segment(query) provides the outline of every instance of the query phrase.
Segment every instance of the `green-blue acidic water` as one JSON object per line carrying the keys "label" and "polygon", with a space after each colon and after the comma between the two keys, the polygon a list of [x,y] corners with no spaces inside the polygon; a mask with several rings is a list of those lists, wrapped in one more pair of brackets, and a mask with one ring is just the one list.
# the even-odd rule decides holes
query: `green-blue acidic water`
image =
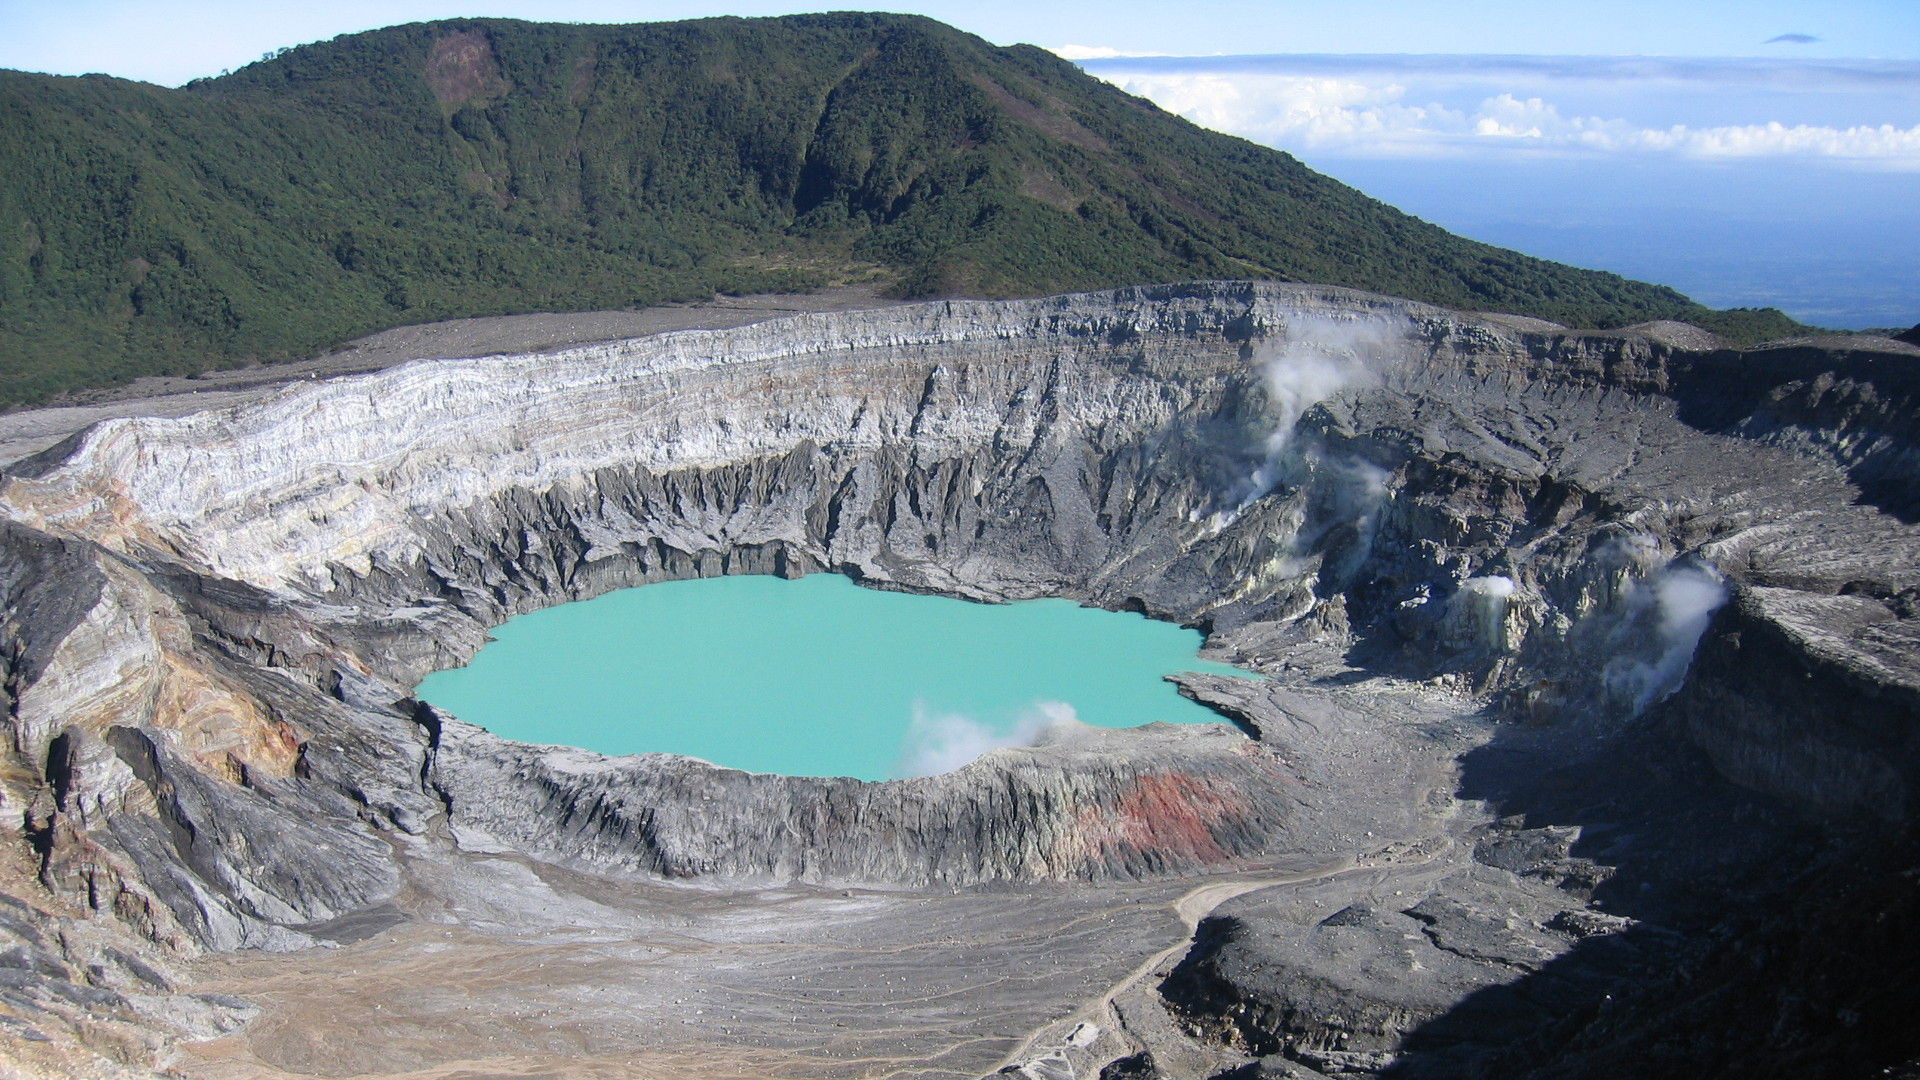
{"label": "green-blue acidic water", "polygon": [[948,771],[996,745],[1027,744],[1048,721],[1067,714],[1092,725],[1129,726],[1155,721],[1219,721],[1220,716],[1182,697],[1160,676],[1177,671],[1246,672],[1196,658],[1201,635],[1174,625],[1051,599],[992,605],[860,588],[843,576],[822,573],[791,581],[761,575],[650,584],[523,615],[501,625],[468,667],[431,674],[417,690],[423,700],[509,739],[581,747],[609,754],[671,752],[751,771],[875,780]]}

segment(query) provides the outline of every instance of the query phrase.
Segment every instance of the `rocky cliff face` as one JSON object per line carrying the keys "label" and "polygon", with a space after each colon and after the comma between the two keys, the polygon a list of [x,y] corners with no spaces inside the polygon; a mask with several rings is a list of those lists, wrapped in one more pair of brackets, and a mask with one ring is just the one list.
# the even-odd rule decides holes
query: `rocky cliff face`
{"label": "rocky cliff face", "polygon": [[[1570,334],[1326,288],[1217,283],[997,304],[952,302],[695,331],[540,355],[417,362],[367,376],[290,387],[266,402],[179,418],[109,421],[14,469],[0,487],[0,626],[10,740],[1,798],[42,888],[174,949],[299,948],[401,888],[393,837],[449,833],[585,873],[722,885],[799,881],[921,888],[1130,880],[1251,866],[1299,852],[1360,851],[1432,817],[1419,783],[1381,787],[1376,772],[1410,736],[1385,734],[1390,707],[1340,707],[1192,681],[1239,725],[1075,733],[943,776],[879,784],[745,774],[663,754],[613,760],[506,742],[412,701],[423,673],[463,660],[514,613],[650,581],[725,573],[842,572],[871,585],[991,600],[1054,594],[1207,627],[1223,653],[1280,679],[1324,686],[1370,673],[1486,706],[1557,761],[1650,738],[1698,748],[1702,775],[1831,827],[1870,819],[1907,829],[1920,765],[1920,537],[1899,494],[1912,461],[1910,357],[1687,352],[1632,334]],[[1296,1029],[1337,983],[1243,924],[1203,938],[1182,994],[1197,1029],[1259,1052],[1349,1052],[1329,1031]],[[1537,861],[1451,877],[1437,900],[1368,908],[1286,947],[1314,957],[1338,934],[1426,933],[1458,968],[1440,983],[1361,1008],[1384,1069],[1405,1034],[1486,982],[1441,936],[1472,937],[1489,890]],[[1541,967],[1590,935],[1565,882],[1514,886]],[[1384,733],[1343,759],[1329,733]],[[1231,974],[1292,971],[1278,991]]]}

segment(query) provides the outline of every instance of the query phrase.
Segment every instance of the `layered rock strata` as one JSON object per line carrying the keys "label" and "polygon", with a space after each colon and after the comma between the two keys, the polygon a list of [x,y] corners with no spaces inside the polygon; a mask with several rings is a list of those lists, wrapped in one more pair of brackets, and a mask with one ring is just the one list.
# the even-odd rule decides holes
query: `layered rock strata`
{"label": "layered rock strata", "polygon": [[[1437,806],[1334,812],[1371,796],[1305,732],[1321,724],[1384,726],[1380,718],[1197,679],[1189,688],[1239,724],[1067,735],[1047,745],[998,752],[950,776],[881,784],[752,775],[658,754],[622,759],[507,743],[410,699],[422,674],[463,660],[509,615],[648,581],[728,573],[842,572],[866,584],[994,601],[1051,594],[1204,626],[1223,655],[1282,679],[1410,678],[1548,731],[1555,747],[1629,738],[1658,716],[1733,782],[1825,822],[1911,822],[1920,713],[1920,538],[1911,524],[1913,356],[1687,351],[1639,334],[1578,334],[1320,287],[1208,283],[996,304],[960,302],[827,314],[523,356],[431,361],[305,386],[226,411],[105,422],[12,469],[0,491],[8,771],[0,794],[45,888],[177,950],[303,947],[401,890],[392,837],[448,831],[473,850],[508,850],[595,874],[743,884],[791,880],[912,887],[1123,880],[1250,866],[1291,852],[1367,849],[1356,823],[1398,819],[1417,833]],[[1460,912],[1437,901],[1427,913],[1355,911],[1341,934],[1449,933]],[[1457,878],[1470,909],[1486,876]],[[1271,1043],[1325,1051],[1310,1032]]]}

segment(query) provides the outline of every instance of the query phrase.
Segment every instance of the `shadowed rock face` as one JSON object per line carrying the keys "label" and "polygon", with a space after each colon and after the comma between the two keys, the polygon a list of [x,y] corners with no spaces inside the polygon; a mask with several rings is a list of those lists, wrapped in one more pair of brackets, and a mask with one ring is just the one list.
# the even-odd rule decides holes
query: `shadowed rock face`
{"label": "shadowed rock face", "polygon": [[[1282,689],[1195,677],[1185,687],[1239,724],[1072,731],[938,777],[880,784],[748,774],[660,754],[621,758],[507,742],[410,700],[422,674],[466,659],[510,615],[649,581],[730,573],[842,572],[866,584],[993,601],[1052,595],[1204,626],[1222,653],[1284,680],[1415,679],[1519,721],[1555,756],[1645,738],[1675,739],[1747,792],[1826,822],[1910,823],[1920,749],[1920,542],[1899,492],[1915,490],[1910,357],[1684,352],[1642,336],[1545,332],[1338,289],[1215,283],[995,304],[963,302],[824,314],[528,356],[432,361],[306,386],[231,411],[107,422],[14,469],[0,489],[6,721],[12,742],[1,795],[46,888],[176,949],[295,948],[401,890],[392,836],[439,834],[595,874],[741,885],[790,881],[914,887],[1134,880],[1257,865],[1287,853],[1361,850],[1360,824],[1434,809],[1360,806],[1383,797],[1357,764],[1325,755],[1326,731],[1367,732],[1384,720]],[[1405,1036],[1526,954],[1537,969],[1588,934],[1551,899],[1596,878],[1563,851],[1554,859],[1482,864],[1407,910],[1368,907],[1290,938],[1243,919],[1205,935],[1180,991],[1195,1025],[1254,1051],[1378,1072]],[[1345,936],[1372,948],[1411,933],[1433,943],[1435,980],[1382,995],[1322,970]],[[1531,927],[1462,954],[1516,873]],[[1344,995],[1367,1021],[1365,1046],[1323,1027],[1329,1000]]]}

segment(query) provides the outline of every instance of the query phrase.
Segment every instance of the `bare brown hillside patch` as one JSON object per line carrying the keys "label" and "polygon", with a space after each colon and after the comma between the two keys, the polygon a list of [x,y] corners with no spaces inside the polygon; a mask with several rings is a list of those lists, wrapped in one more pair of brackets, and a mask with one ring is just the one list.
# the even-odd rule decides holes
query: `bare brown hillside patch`
{"label": "bare brown hillside patch", "polygon": [[590,97],[597,68],[597,50],[591,49],[574,59],[572,77],[569,86],[569,102],[577,106],[584,104]]}
{"label": "bare brown hillside patch", "polygon": [[993,102],[1018,120],[1031,126],[1050,136],[1094,152],[1109,153],[1112,149],[1105,140],[1067,115],[1064,104],[1048,98],[1050,108],[1044,109],[1020,98],[999,83],[982,74],[970,79],[987,93]]}
{"label": "bare brown hillside patch", "polygon": [[444,106],[456,106],[481,96],[494,96],[506,92],[508,85],[500,71],[490,38],[482,30],[472,29],[449,34],[435,41],[427,59],[424,75],[438,102]]}
{"label": "bare brown hillside patch", "polygon": [[1033,167],[1022,169],[1019,194],[1069,213],[1077,211],[1083,201],[1072,193],[1057,176],[1048,171]]}

